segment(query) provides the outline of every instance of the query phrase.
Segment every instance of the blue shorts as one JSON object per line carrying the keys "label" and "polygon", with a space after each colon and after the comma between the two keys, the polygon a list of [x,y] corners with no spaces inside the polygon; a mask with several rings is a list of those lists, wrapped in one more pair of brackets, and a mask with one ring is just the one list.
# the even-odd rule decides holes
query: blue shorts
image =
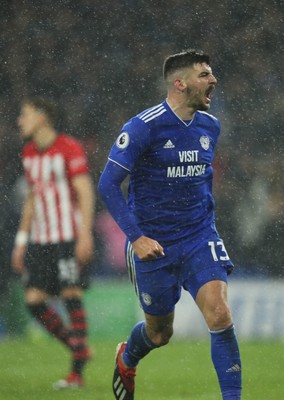
{"label": "blue shorts", "polygon": [[199,289],[208,282],[214,280],[219,280],[227,282],[227,275],[233,270],[233,265],[227,253],[222,240],[216,231],[212,229],[201,236],[184,240],[171,244],[163,245],[165,255],[149,261],[141,261],[134,253],[130,242],[126,242],[126,257],[128,270],[131,282],[134,286],[142,307],[145,312],[151,315],[162,316],[174,311],[175,305],[180,299],[182,287],[189,292],[195,301]]}

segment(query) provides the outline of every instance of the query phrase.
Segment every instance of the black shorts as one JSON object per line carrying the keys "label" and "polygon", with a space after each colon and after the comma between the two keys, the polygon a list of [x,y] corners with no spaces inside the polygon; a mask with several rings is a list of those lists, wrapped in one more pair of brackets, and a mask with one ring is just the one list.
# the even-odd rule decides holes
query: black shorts
{"label": "black shorts", "polygon": [[75,242],[65,242],[63,243],[47,245],[30,244],[26,253],[25,262],[27,273],[24,280],[24,283],[27,288],[36,288],[42,290],[51,295],[58,295],[64,287],[79,287],[85,290],[89,285],[89,266],[84,266],[81,271],[80,271],[74,255]]}

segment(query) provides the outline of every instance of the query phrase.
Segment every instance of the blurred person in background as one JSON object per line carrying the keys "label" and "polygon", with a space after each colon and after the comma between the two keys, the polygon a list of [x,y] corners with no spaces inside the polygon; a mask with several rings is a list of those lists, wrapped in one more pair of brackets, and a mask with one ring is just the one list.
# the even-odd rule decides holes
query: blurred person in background
{"label": "blurred person in background", "polygon": [[[182,287],[189,292],[204,316],[211,336],[211,355],[218,377],[223,400],[241,400],[241,365],[240,354],[227,296],[227,275],[233,270],[233,265],[215,226],[214,200],[212,195],[213,175],[212,163],[220,131],[219,120],[206,112],[210,109],[211,96],[217,81],[212,72],[209,56],[201,51],[189,50],[165,58],[163,73],[167,88],[167,100],[142,112],[126,123],[111,150],[99,183],[99,191],[110,213],[127,236],[126,256],[129,273],[144,312],[145,320],[135,325],[127,341],[118,345],[113,380],[113,392],[116,399],[130,400],[134,398],[136,368],[140,360],[151,351],[168,343],[173,333],[175,306],[180,299]],[[128,205],[120,187],[129,175]]]}
{"label": "blurred person in background", "polygon": [[[87,320],[82,298],[83,290],[88,287],[88,265],[93,257],[94,250],[93,229],[92,223],[95,204],[93,185],[84,149],[78,141],[65,133],[58,133],[55,128],[56,106],[50,99],[39,97],[24,99],[22,104],[18,124],[23,139],[28,142],[24,147],[22,157],[25,176],[28,188],[22,211],[21,218],[12,255],[12,266],[17,273],[22,274],[25,285],[25,299],[26,305],[32,316],[54,337],[65,344],[71,352],[72,357],[70,374],[54,384],[54,389],[77,388],[84,384],[82,374],[85,366],[92,354],[87,342]],[[66,325],[59,314],[50,305],[48,300],[52,295],[62,299],[68,313],[70,325]]]}

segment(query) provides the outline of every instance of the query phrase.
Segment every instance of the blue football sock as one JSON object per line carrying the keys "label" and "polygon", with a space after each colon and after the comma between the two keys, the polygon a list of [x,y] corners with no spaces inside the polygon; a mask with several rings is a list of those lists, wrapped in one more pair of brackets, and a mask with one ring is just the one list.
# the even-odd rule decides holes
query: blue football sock
{"label": "blue football sock", "polygon": [[145,321],[141,321],[135,325],[128,339],[127,344],[122,356],[124,362],[128,367],[132,368],[136,367],[139,361],[144,357],[152,350],[157,347],[147,336],[146,331]]}
{"label": "blue football sock", "polygon": [[241,400],[241,389],[242,383],[240,354],[238,345],[234,330],[234,325],[232,324],[226,329],[218,331],[210,330],[211,338],[211,352],[212,360],[216,370],[223,398],[223,400]]}

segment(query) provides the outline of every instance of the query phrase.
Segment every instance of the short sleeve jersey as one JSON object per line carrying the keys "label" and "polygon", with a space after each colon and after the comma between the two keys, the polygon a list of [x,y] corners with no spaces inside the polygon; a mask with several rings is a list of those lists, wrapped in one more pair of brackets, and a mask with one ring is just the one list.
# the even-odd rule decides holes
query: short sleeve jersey
{"label": "short sleeve jersey", "polygon": [[75,139],[65,134],[58,134],[54,143],[47,149],[40,151],[32,141],[24,147],[22,156],[25,175],[28,184],[32,189],[34,197],[34,211],[30,238],[32,243],[47,244],[71,241],[76,238],[80,216],[76,203],[75,194],[72,188],[71,180],[75,176],[89,171],[87,160],[84,150],[79,142]]}
{"label": "short sleeve jersey", "polygon": [[219,121],[213,116],[205,112],[197,111],[191,121],[183,121],[174,113],[165,100],[165,101],[137,115],[126,123],[111,150],[108,159],[129,171],[130,177],[128,193],[128,205],[131,212],[135,215],[138,225],[145,235],[161,241],[173,241],[188,237],[214,223],[214,202],[212,194],[212,187],[213,175],[212,164],[215,149],[220,131]]}

